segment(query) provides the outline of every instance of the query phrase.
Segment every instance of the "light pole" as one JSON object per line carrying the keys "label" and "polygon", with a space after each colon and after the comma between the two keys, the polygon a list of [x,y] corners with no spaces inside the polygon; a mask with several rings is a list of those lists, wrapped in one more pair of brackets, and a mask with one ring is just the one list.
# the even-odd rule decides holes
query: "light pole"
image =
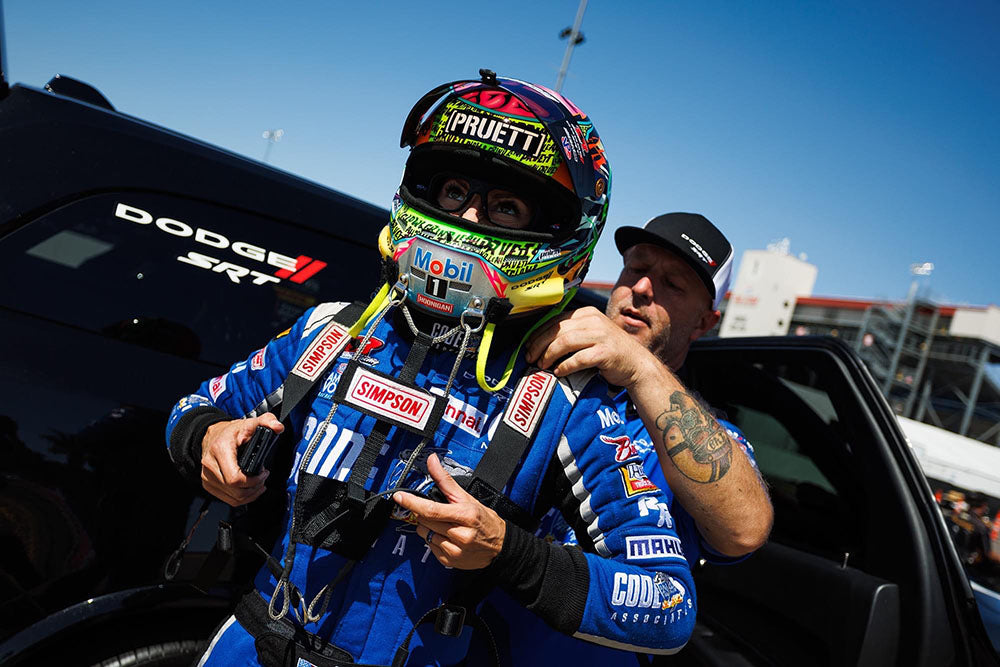
{"label": "light pole", "polygon": [[560,32],[560,38],[568,38],[568,43],[555,85],[555,91],[560,93],[567,72],[574,47],[585,40],[580,32],[580,28],[588,0],[581,0],[578,9],[573,26]]}
{"label": "light pole", "polygon": [[275,129],[273,130],[265,130],[262,134],[262,138],[268,142],[264,153],[263,162],[268,163],[270,153],[273,145],[281,139],[284,134],[284,129]]}

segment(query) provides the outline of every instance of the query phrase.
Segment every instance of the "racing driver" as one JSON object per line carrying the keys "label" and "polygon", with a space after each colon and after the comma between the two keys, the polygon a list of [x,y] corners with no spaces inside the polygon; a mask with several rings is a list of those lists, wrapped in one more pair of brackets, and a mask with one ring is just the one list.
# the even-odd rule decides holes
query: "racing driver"
{"label": "racing driver", "polygon": [[[200,664],[379,665],[449,665],[463,663],[473,637],[496,650],[491,634],[475,611],[495,586],[558,631],[597,644],[651,654],[675,653],[691,636],[696,610],[693,582],[674,527],[640,508],[668,503],[668,497],[645,475],[641,456],[619,421],[600,419],[616,406],[603,379],[592,369],[560,377],[527,365],[519,349],[526,338],[563,309],[583,277],[607,216],[611,175],[600,139],[588,117],[564,97],[543,87],[481,71],[481,79],[443,84],[419,100],[404,123],[401,145],[411,149],[387,226],[378,238],[384,283],[370,304],[327,303],[308,310],[291,328],[175,405],[167,425],[168,450],[177,468],[233,507],[251,502],[263,492],[266,472],[251,475],[272,434],[290,430],[296,458],[287,481],[286,527],[248,593],[214,635]],[[576,534],[580,546],[545,541],[533,535],[539,519],[554,507]]]}

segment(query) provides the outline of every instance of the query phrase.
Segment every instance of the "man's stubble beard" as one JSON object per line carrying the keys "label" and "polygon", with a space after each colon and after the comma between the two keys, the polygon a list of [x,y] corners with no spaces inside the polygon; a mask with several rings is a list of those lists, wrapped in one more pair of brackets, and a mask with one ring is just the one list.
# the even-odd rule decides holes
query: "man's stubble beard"
{"label": "man's stubble beard", "polygon": [[613,303],[609,300],[605,311],[605,315],[626,332],[641,343],[655,356],[663,363],[667,366],[667,354],[671,332],[670,321],[665,322],[662,330],[658,332],[654,332],[652,328],[647,323],[646,330],[650,335],[647,340],[629,332],[628,328],[620,326],[619,321],[620,309]]}

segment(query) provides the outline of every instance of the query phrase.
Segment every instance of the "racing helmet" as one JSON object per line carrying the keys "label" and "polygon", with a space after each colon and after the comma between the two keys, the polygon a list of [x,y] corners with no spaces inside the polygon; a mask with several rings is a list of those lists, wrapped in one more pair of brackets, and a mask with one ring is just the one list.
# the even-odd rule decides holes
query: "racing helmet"
{"label": "racing helmet", "polygon": [[[427,92],[410,111],[403,128],[400,146],[412,148],[393,202],[390,221],[379,237],[380,253],[393,265],[407,288],[406,300],[417,308],[440,317],[460,317],[465,311],[481,311],[493,301],[505,302],[503,312],[515,315],[565,303],[584,277],[607,216],[611,174],[601,141],[589,117],[562,95],[537,84],[496,76],[491,70],[480,70],[481,79],[450,82]],[[486,219],[471,220],[461,214],[470,207],[475,194]],[[514,212],[519,214],[515,225],[509,219]],[[513,193],[516,204],[504,198]]]}

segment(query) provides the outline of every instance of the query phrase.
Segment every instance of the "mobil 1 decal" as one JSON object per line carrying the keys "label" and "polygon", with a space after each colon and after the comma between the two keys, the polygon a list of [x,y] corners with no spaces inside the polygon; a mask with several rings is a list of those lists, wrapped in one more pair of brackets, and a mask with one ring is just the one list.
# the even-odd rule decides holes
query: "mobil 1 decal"
{"label": "mobil 1 decal", "polygon": [[[418,262],[415,257],[411,264],[419,269],[418,277],[431,270],[429,254],[442,263],[440,277],[461,282],[470,282],[471,273],[462,273],[462,262],[471,262],[469,255],[477,255],[487,262],[501,269],[508,278],[514,278],[538,269],[540,264],[558,260],[564,252],[539,241],[519,241],[495,238],[474,233],[433,220],[405,206],[396,212],[390,223],[391,240],[396,248],[394,258],[398,260],[400,256],[422,245],[423,249]],[[442,256],[445,247],[452,249],[451,260],[459,271],[450,270]],[[431,239],[422,243],[419,239]]]}
{"label": "mobil 1 decal", "polygon": [[450,292],[462,292],[469,293],[472,287],[474,264],[471,258],[461,253],[419,242],[413,244],[410,272],[418,281],[423,280],[423,289],[416,296],[418,303],[433,310],[446,314],[451,314],[455,307],[449,300]]}

